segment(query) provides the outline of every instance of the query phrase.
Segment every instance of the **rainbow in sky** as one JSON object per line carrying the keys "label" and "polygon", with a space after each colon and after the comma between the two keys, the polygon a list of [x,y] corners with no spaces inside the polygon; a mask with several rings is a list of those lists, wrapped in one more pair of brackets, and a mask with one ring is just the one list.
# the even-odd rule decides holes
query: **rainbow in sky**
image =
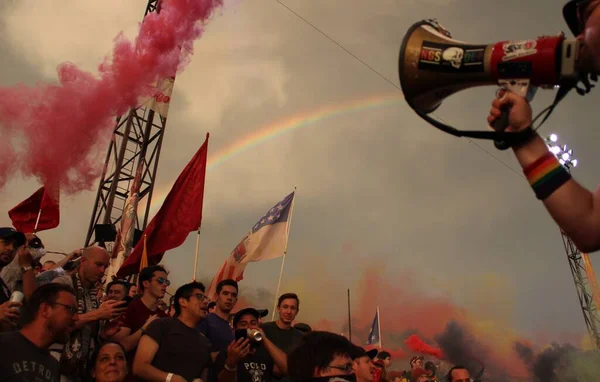
{"label": "rainbow in sky", "polygon": [[[270,123],[244,136],[240,139],[221,149],[211,156],[210,149],[207,170],[212,171],[225,162],[229,161],[247,151],[268,141],[301,128],[309,127],[325,120],[356,113],[395,106],[399,106],[404,100],[402,93],[396,92],[375,95],[348,100],[338,103],[324,106],[287,117]],[[154,193],[152,202],[151,213],[155,212],[164,201],[170,189],[161,189]]]}

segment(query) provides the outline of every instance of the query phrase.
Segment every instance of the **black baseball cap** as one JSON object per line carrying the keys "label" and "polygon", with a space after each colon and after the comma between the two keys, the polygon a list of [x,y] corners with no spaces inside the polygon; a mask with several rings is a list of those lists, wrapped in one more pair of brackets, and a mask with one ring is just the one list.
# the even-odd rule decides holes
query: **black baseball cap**
{"label": "black baseball cap", "polygon": [[355,346],[351,356],[352,359],[357,359],[365,356],[369,357],[369,359],[373,360],[376,356],[378,354],[378,350],[376,349],[367,350],[362,347],[356,346]]}
{"label": "black baseball cap", "polygon": [[245,308],[235,313],[233,319],[233,326],[236,326],[239,321],[243,315],[250,314],[254,316],[257,319],[264,317],[268,315],[268,310],[266,309],[262,309],[258,310],[250,307],[249,308]]}
{"label": "black baseball cap", "polygon": [[569,0],[563,8],[563,16],[567,24],[574,35],[577,36],[582,32],[578,16],[578,8],[590,2],[592,0]]}
{"label": "black baseball cap", "polygon": [[4,227],[0,228],[0,239],[10,240],[14,241],[17,247],[19,247],[25,244],[26,243],[26,239],[25,235],[21,232],[18,231],[11,227]]}

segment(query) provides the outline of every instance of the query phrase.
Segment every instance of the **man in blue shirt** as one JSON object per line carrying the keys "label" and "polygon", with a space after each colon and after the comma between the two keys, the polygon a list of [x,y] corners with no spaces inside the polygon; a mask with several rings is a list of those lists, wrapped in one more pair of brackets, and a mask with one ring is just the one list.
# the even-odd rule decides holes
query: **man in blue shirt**
{"label": "man in blue shirt", "polygon": [[210,341],[212,345],[211,352],[213,355],[213,361],[217,353],[221,351],[226,350],[229,344],[234,341],[234,333],[229,321],[231,313],[238,299],[238,286],[237,282],[231,279],[227,279],[220,281],[216,288],[217,295],[216,306],[214,312],[207,315],[205,319],[198,325],[198,330],[206,336]]}

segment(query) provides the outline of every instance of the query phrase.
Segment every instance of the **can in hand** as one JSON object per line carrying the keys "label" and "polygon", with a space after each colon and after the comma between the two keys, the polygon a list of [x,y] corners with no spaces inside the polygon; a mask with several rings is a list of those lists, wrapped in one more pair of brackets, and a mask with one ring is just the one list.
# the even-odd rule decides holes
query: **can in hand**
{"label": "can in hand", "polygon": [[18,291],[14,291],[11,295],[9,302],[23,303],[22,302],[24,298],[24,294],[23,293]]}

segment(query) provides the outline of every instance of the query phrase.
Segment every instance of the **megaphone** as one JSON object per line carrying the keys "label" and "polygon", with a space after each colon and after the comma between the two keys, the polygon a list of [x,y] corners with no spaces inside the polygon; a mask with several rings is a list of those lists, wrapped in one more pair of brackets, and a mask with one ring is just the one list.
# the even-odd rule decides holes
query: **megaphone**
{"label": "megaphone", "polygon": [[[428,116],[435,111],[447,97],[467,88],[495,85],[516,93],[531,100],[538,88],[560,88],[554,103],[548,110],[546,119],[561,99],[575,87],[580,94],[588,93],[592,87],[580,55],[581,42],[574,40],[566,40],[564,34],[540,37],[536,39],[515,41],[503,41],[491,44],[470,44],[453,39],[449,31],[434,20],[429,19],[415,23],[408,31],[402,43],[399,56],[399,74],[401,87],[408,104],[418,115],[439,129],[456,136],[494,140],[497,149],[506,149],[525,140],[534,133],[531,127],[520,132],[504,132],[508,124],[508,110],[503,111],[502,116],[493,127],[495,131],[471,131],[459,130]],[[585,89],[577,87],[579,82],[584,83]]]}

